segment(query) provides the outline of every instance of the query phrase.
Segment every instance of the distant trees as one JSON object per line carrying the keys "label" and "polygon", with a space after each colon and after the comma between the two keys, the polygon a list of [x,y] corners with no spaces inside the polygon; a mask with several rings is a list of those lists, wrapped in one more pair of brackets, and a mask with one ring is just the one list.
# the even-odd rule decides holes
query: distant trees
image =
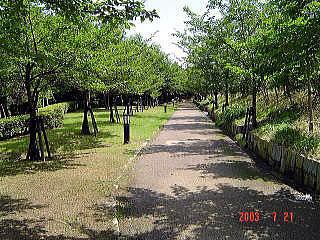
{"label": "distant trees", "polygon": [[228,105],[229,93],[251,94],[252,101],[251,105],[253,112],[253,125],[257,126],[256,113],[256,97],[259,90],[264,92],[274,88],[283,88],[285,93],[289,98],[294,91],[306,92],[309,116],[309,131],[313,132],[313,117],[312,108],[314,89],[318,89],[319,70],[319,37],[320,5],[318,1],[293,1],[283,0],[279,1],[239,0],[218,1],[213,0],[208,3],[206,15],[198,16],[186,8],[185,11],[189,17],[185,32],[176,34],[180,39],[180,43],[188,53],[187,63],[190,75],[190,81],[194,86],[193,90],[204,89],[211,89],[225,94],[225,101]]}
{"label": "distant trees", "polygon": [[129,106],[134,97],[147,96],[147,98],[158,97],[165,87],[165,83],[170,82],[170,91],[175,92],[177,85],[173,81],[180,81],[180,74],[183,78],[184,70],[169,59],[167,55],[162,52],[158,46],[151,44],[140,37],[133,37],[127,38],[124,33],[127,28],[131,27],[131,21],[136,19],[145,20],[152,20],[158,16],[155,10],[149,11],[145,9],[143,1],[127,0],[107,0],[103,1],[85,0],[56,1],[48,0],[23,0],[16,1],[0,0],[0,54],[1,58],[0,67],[0,114],[5,117],[10,115],[6,104],[9,97],[16,91],[22,92],[26,96],[30,121],[29,129],[30,137],[27,158],[31,160],[37,160],[41,159],[39,148],[43,141],[37,135],[39,128],[37,112],[40,98],[57,89],[76,89],[83,93],[84,105],[84,115],[82,127],[82,135],[91,134],[89,125],[88,114],[91,116],[95,134],[98,132],[90,100],[92,94],[99,93],[130,96],[126,101]]}

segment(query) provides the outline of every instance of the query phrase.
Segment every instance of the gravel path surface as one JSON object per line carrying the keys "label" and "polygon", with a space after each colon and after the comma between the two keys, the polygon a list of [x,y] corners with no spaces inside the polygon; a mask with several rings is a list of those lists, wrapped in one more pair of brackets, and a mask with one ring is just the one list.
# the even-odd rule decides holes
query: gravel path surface
{"label": "gravel path surface", "polygon": [[[226,136],[210,122],[206,116],[189,103],[185,103],[178,109],[159,135],[145,151],[136,164],[134,182],[127,195],[118,198],[126,217],[121,219],[119,223],[122,239],[269,239],[320,239],[320,219],[319,204],[311,201],[296,200],[300,193],[278,180],[270,174],[270,170],[262,163],[257,163],[236,145],[230,138]],[[240,222],[240,212],[255,212],[246,220],[245,213]],[[274,223],[273,212],[278,212]],[[290,221],[293,213],[293,222]]]}

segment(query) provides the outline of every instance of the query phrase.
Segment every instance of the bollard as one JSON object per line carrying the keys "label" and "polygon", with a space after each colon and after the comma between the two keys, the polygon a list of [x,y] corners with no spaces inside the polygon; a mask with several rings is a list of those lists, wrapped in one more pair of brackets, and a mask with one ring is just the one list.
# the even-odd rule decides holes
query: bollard
{"label": "bollard", "polygon": [[167,103],[164,103],[164,112],[167,113]]}
{"label": "bollard", "polygon": [[130,115],[126,114],[124,114],[123,117],[124,133],[124,144],[128,144],[130,140]]}

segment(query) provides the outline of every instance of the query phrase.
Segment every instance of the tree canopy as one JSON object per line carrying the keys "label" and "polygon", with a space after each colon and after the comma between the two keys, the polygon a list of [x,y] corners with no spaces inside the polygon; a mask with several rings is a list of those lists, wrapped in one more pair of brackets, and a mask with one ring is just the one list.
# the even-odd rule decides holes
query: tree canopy
{"label": "tree canopy", "polygon": [[309,119],[309,131],[312,132],[313,128],[312,103],[314,94],[319,94],[319,38],[320,5],[318,1],[307,1],[269,0],[265,1],[255,0],[230,0],[226,1],[210,0],[205,14],[199,16],[186,7],[185,11],[189,19],[186,23],[185,31],[176,33],[179,38],[179,43],[188,54],[186,61],[188,69],[190,83],[196,93],[208,94],[212,92],[224,93],[226,97],[226,105],[228,105],[229,93],[247,95],[252,95],[253,122],[256,126],[256,96],[258,92],[264,89],[270,90],[274,88],[285,88],[285,94],[290,95],[296,91],[305,92],[308,99]]}

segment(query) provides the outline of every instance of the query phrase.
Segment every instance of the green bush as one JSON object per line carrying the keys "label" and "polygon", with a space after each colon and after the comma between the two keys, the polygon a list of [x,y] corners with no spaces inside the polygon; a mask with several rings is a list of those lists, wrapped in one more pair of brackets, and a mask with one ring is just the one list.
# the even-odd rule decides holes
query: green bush
{"label": "green bush", "polygon": [[245,106],[235,105],[227,108],[225,111],[218,114],[216,121],[217,126],[221,127],[221,126],[229,124],[230,124],[235,120],[244,117],[246,113],[246,108]]}
{"label": "green bush", "polygon": [[0,119],[0,139],[6,139],[17,136],[26,134],[28,131],[27,127],[28,125],[29,116],[27,115],[22,115],[20,116],[16,116],[4,119]]}
{"label": "green bush", "polygon": [[203,111],[206,110],[206,109],[209,105],[210,104],[210,100],[208,99],[206,99],[198,103],[198,107]]}
{"label": "green bush", "polygon": [[246,142],[243,138],[243,134],[237,134],[235,137],[236,141],[238,142],[241,147],[245,147],[246,146]]}
{"label": "green bush", "polygon": [[[0,140],[2,140],[18,136],[23,135],[28,133],[29,115],[19,115],[21,116],[16,116],[4,119],[0,119]],[[45,127],[49,129],[60,127],[62,127],[64,114],[68,111],[70,103],[57,103],[59,104],[54,104],[44,108],[40,108],[38,115],[43,118]]]}
{"label": "green bush", "polygon": [[292,128],[291,126],[287,125],[287,126],[276,132],[274,136],[274,141],[279,144],[285,146],[294,150],[300,153],[307,155],[312,154],[316,151],[320,144],[320,138],[312,135],[308,135],[304,133],[303,133],[297,129]]}
{"label": "green bush", "polygon": [[63,118],[65,113],[67,113],[69,105],[69,103],[59,103],[57,104],[51,105],[47,107],[39,109],[39,113],[38,115],[42,117],[44,121],[44,124],[46,128],[51,129],[55,128],[62,127],[63,123]]}

